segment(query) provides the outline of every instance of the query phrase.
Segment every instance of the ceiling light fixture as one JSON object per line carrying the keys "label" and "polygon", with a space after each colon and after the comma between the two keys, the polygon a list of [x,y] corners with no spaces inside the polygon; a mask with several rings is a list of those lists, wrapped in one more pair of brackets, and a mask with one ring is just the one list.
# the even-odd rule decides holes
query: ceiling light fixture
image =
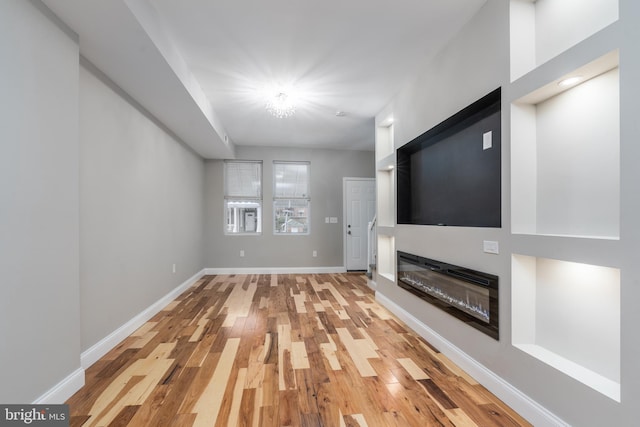
{"label": "ceiling light fixture", "polygon": [[283,91],[278,91],[268,99],[265,106],[266,110],[274,116],[278,118],[284,118],[292,116],[295,112],[296,105],[294,100],[292,96]]}

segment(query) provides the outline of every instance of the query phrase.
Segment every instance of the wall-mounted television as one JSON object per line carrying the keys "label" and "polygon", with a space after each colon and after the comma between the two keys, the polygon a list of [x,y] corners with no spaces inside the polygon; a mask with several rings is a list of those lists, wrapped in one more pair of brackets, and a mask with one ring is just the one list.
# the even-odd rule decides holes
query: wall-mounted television
{"label": "wall-mounted television", "polygon": [[501,90],[498,88],[398,149],[397,154],[397,223],[404,224],[479,227],[501,227]]}

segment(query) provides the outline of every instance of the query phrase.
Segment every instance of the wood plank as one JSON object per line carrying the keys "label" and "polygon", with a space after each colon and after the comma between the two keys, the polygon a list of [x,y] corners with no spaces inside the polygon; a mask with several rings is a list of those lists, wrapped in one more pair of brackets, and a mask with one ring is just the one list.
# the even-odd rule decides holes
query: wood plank
{"label": "wood plank", "polygon": [[323,425],[330,426],[335,426],[339,424],[341,417],[339,408],[340,404],[339,405],[340,396],[335,393],[331,383],[319,384],[317,390],[317,401],[318,409]]}
{"label": "wood plank", "polygon": [[317,414],[318,412],[316,397],[316,392],[315,385],[313,381],[313,376],[310,369],[296,371],[296,382],[298,385],[298,396],[297,394],[299,412],[302,414]]}
{"label": "wood plank", "polygon": [[[196,368],[187,368],[179,370],[174,381],[170,383],[166,393],[166,397],[162,400],[162,404],[154,414],[149,425],[154,425],[158,426],[165,425],[170,425],[183,401],[186,395],[185,391],[193,382],[195,378],[199,373],[200,369]],[[186,423],[186,420],[181,421]]]}
{"label": "wood plank", "polygon": [[342,369],[340,364],[336,355],[337,347],[331,336],[328,336],[330,343],[323,343],[319,345],[323,355],[326,359],[333,370],[338,370]]}
{"label": "wood plank", "polygon": [[405,369],[411,376],[415,380],[426,380],[430,377],[410,358],[401,358],[397,360]]}
{"label": "wood plank", "polygon": [[344,415],[343,417],[344,425],[347,427],[368,427],[366,420],[362,414],[354,414],[350,415]]}
{"label": "wood plank", "polygon": [[291,345],[292,363],[292,367],[294,370],[301,369],[309,369],[310,367],[308,357],[306,350],[305,343],[303,342],[292,342]]}
{"label": "wood plank", "polygon": [[229,338],[224,348],[219,360],[218,365],[215,370],[208,385],[202,393],[193,410],[197,415],[193,425],[194,427],[205,426],[211,426],[217,419],[222,403],[222,399],[224,394],[224,388],[220,384],[227,384],[236,353],[240,343],[240,338]]}
{"label": "wood plank", "polygon": [[[417,424],[412,424],[406,419],[402,413],[395,411],[393,412],[384,412],[383,417],[385,421],[384,425],[387,427],[404,427],[412,425],[416,425]],[[455,425],[457,427],[461,427],[459,426]]]}
{"label": "wood plank", "polygon": [[375,371],[367,359],[370,358],[377,358],[379,357],[374,348],[373,349],[368,341],[364,339],[357,340],[353,338],[345,328],[337,328],[336,331],[342,343],[346,348],[349,354],[360,374],[363,377],[376,375]]}
{"label": "wood plank", "polygon": [[458,405],[450,399],[450,397],[439,387],[430,379],[421,379],[417,382],[424,386],[427,392],[433,399],[438,405],[441,409],[446,410],[458,408]]}
{"label": "wood plank", "polygon": [[458,427],[478,427],[478,425],[463,411],[459,408],[453,408],[455,409],[446,410],[445,413],[450,420]]}
{"label": "wood plank", "polygon": [[259,413],[260,405],[256,403],[256,399],[257,393],[255,389],[246,389],[242,391],[241,404],[239,410],[237,426],[242,427],[249,427],[257,424]]}
{"label": "wood plank", "polygon": [[246,380],[247,370],[246,368],[241,368],[238,373],[235,385],[233,392],[232,402],[230,411],[229,415],[227,419],[227,425],[234,427],[238,425],[239,421],[240,409],[242,401],[244,386]]}
{"label": "wood plank", "polygon": [[134,416],[139,408],[139,406],[125,406],[117,415],[109,425],[109,427],[123,427],[128,426]]}
{"label": "wood plank", "polygon": [[159,322],[148,321],[138,328],[135,332],[130,335],[133,337],[141,337],[143,336],[153,329],[158,323]]}
{"label": "wood plank", "polygon": [[287,390],[278,392],[280,396],[279,401],[280,403],[278,407],[279,421],[281,426],[299,426],[301,423],[298,407],[297,390]]}
{"label": "wood plank", "polygon": [[172,419],[169,425],[172,427],[191,427],[195,420],[196,414],[176,414]]}

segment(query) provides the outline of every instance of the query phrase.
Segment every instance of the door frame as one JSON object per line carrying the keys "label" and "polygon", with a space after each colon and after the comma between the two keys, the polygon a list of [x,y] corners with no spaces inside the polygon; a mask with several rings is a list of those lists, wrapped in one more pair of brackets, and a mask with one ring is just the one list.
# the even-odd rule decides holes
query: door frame
{"label": "door frame", "polygon": [[[343,234],[342,232],[343,240],[343,266],[345,271],[349,271],[347,269],[347,181],[372,181],[375,189],[375,183],[376,179],[372,177],[343,177],[343,203],[342,201],[343,209]],[[377,211],[377,190],[376,192],[376,213]]]}

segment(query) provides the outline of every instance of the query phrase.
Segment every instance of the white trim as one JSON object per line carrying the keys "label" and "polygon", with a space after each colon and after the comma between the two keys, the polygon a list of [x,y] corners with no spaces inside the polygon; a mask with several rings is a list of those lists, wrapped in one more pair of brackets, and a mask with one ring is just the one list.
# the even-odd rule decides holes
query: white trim
{"label": "white trim", "polygon": [[126,338],[166,306],[205,274],[205,270],[201,270],[137,315],[81,354],[81,366],[86,369],[97,361],[109,351]]}
{"label": "white trim", "polygon": [[553,427],[570,426],[554,414],[497,375],[474,359],[416,318],[383,294],[376,292],[376,300],[383,305],[451,360],[495,395],[535,426],[542,427],[546,426]]}
{"label": "white trim", "polygon": [[83,368],[79,368],[68,376],[38,398],[32,404],[62,404],[81,388],[85,385],[85,372]]}
{"label": "white trim", "polygon": [[246,268],[206,268],[204,273],[209,275],[214,274],[226,275],[231,274],[313,274],[336,273],[345,273],[346,271],[345,266],[337,266],[333,267],[268,267]]}

